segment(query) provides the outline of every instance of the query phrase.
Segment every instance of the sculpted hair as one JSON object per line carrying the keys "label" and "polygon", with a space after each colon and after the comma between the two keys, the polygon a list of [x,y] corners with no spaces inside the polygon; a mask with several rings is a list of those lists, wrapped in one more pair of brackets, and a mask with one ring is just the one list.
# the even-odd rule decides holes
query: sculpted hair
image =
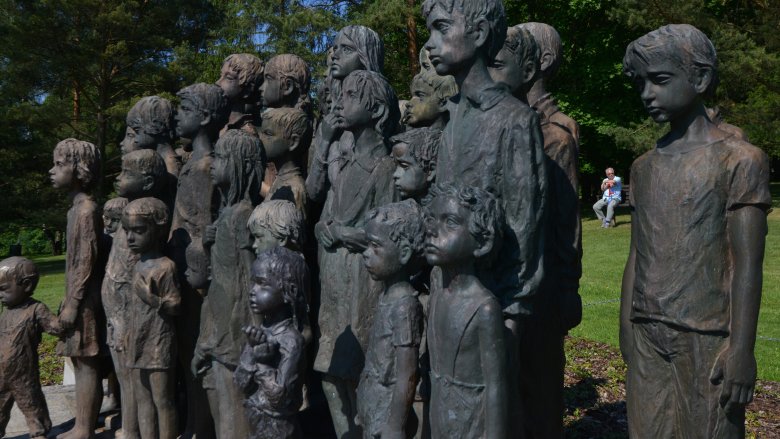
{"label": "sculpted hair", "polygon": [[628,45],[623,61],[623,70],[626,75],[633,79],[636,67],[640,63],[647,66],[666,61],[670,61],[687,73],[689,80],[693,81],[698,69],[707,69],[711,71],[712,79],[707,89],[703,94],[706,97],[713,96],[719,82],[717,71],[718,64],[716,51],[714,46],[708,37],[698,29],[688,24],[669,24],[661,27],[635,40]]}
{"label": "sculpted hair", "polygon": [[416,128],[394,136],[390,139],[391,144],[404,143],[408,144],[408,150],[417,163],[421,166],[424,172],[428,175],[434,170],[438,152],[438,147],[442,132],[436,129],[422,128]]}
{"label": "sculpted hair", "polygon": [[186,87],[177,92],[177,96],[182,100],[187,100],[194,104],[199,111],[207,111],[211,116],[211,122],[210,126],[214,128],[220,128],[227,123],[229,112],[229,104],[221,88],[215,84],[197,83]]}
{"label": "sculpted hair", "polygon": [[0,279],[9,280],[13,279],[17,285],[21,285],[25,281],[30,281],[32,290],[36,289],[40,276],[37,266],[30,260],[22,257],[15,256],[4,259],[0,262]]}
{"label": "sculpted hair", "polygon": [[335,80],[328,74],[318,82],[315,87],[315,93],[317,98],[318,108],[320,113],[320,117],[323,117],[329,113],[333,98],[333,91],[332,84]]}
{"label": "sculpted hair", "polygon": [[239,85],[243,88],[248,87],[251,96],[256,96],[263,81],[264,67],[263,61],[255,55],[243,53],[229,55],[223,62],[223,66],[226,66],[238,74]]}
{"label": "sculpted hair", "polygon": [[291,243],[297,249],[301,248],[305,240],[305,223],[302,215],[293,202],[285,200],[267,200],[258,205],[253,211],[250,216],[247,225],[248,229],[254,234],[261,229],[267,229],[277,239],[282,240],[286,240]]}
{"label": "sculpted hair", "polygon": [[174,138],[173,131],[173,107],[170,101],[164,98],[157,96],[148,96],[142,98],[131,108],[126,117],[126,124],[135,130],[143,129],[148,134],[156,136],[160,136],[169,141]]}
{"label": "sculpted hair", "polygon": [[140,216],[146,221],[159,227],[167,227],[170,217],[168,208],[162,200],[152,197],[145,197],[134,200],[128,204],[123,213],[123,219],[131,215]]}
{"label": "sculpted hair", "polygon": [[[508,50],[515,55],[519,65],[523,65],[529,61],[533,62],[538,72],[540,68],[540,48],[534,36],[522,25],[517,25],[509,28],[504,46]],[[554,63],[555,67],[549,67],[554,71],[557,67],[558,63],[556,54]],[[547,26],[557,34],[554,28]]]}
{"label": "sculpted hair", "polygon": [[126,154],[122,156],[122,170],[135,172],[147,176],[153,176],[155,183],[155,187],[159,189],[160,186],[164,181],[167,175],[167,169],[163,159],[155,150],[149,149],[141,149]]}
{"label": "sculpted hair", "polygon": [[87,190],[92,188],[96,182],[99,172],[101,157],[100,150],[92,143],[73,138],[69,138],[61,141],[56,145],[55,150],[61,152],[69,163],[74,164],[76,179],[80,182],[83,189]]}
{"label": "sculpted hair", "polygon": [[548,77],[552,77],[556,74],[561,62],[562,54],[562,44],[560,36],[555,28],[545,23],[533,22],[529,22],[514,26],[527,31],[528,31],[535,41],[538,46],[538,58],[545,53],[550,53],[553,58],[550,65],[543,74]]}
{"label": "sculpted hair", "polygon": [[266,65],[265,70],[266,74],[270,74],[278,76],[280,80],[285,79],[289,79],[298,91],[299,95],[295,108],[302,110],[310,115],[312,105],[309,93],[311,82],[311,78],[308,66],[304,60],[298,56],[293,54],[280,54],[270,59]]}
{"label": "sculpted hair", "polygon": [[484,18],[489,24],[490,31],[485,46],[488,61],[491,60],[496,56],[503,46],[507,29],[504,7],[502,0],[425,0],[422,5],[423,17],[427,18],[436,6],[440,7],[449,14],[456,10],[463,14],[465,18],[467,31],[471,31],[478,20]]}
{"label": "sculpted hair", "polygon": [[375,129],[387,139],[397,131],[400,119],[400,111],[397,98],[391,86],[382,74],[376,72],[364,70],[359,70],[351,73],[345,78],[342,85],[345,93],[349,92],[357,93],[360,101],[367,110],[372,110],[379,105],[383,105],[384,110],[377,119]]}
{"label": "sculpted hair", "polygon": [[413,77],[413,83],[419,81],[428,85],[433,89],[434,97],[441,101],[445,101],[453,96],[458,95],[458,88],[454,77],[450,75],[442,76],[437,74],[432,68],[431,70],[423,70]]}
{"label": "sculpted hair", "polygon": [[239,129],[230,129],[220,137],[214,148],[216,154],[226,156],[228,163],[228,172],[231,177],[231,181],[227,193],[222,193],[222,206],[234,205],[243,200],[249,200],[253,206],[259,204],[260,190],[266,164],[265,152],[257,137]]}
{"label": "sculpted hair", "polygon": [[466,208],[471,212],[468,223],[468,230],[481,246],[492,240],[493,245],[489,255],[496,255],[502,238],[505,219],[502,207],[494,195],[480,188],[471,186],[464,186],[460,187],[452,184],[433,184],[429,190],[428,194],[422,201],[423,206],[428,209],[435,198],[442,197],[450,197],[458,201],[460,205]]}
{"label": "sculpted hair", "polygon": [[117,217],[121,218],[122,213],[124,209],[128,203],[128,199],[123,197],[115,197],[105,202],[103,208],[103,215],[107,217]]}
{"label": "sculpted hair", "polygon": [[273,279],[277,282],[283,294],[284,302],[291,306],[294,320],[299,331],[303,330],[304,323],[307,319],[309,290],[310,286],[309,271],[304,258],[301,254],[284,247],[278,246],[267,250],[258,255],[252,267],[253,272],[266,268]]}
{"label": "sculpted hair", "polygon": [[358,57],[365,70],[382,73],[384,64],[384,46],[382,41],[378,34],[373,30],[367,27],[360,25],[352,25],[344,27],[340,30],[337,36],[344,36],[354,43],[357,51]]}
{"label": "sculpted hair", "polygon": [[414,200],[404,200],[406,201],[397,202],[376,208],[368,212],[366,216],[367,221],[379,221],[390,227],[390,235],[388,238],[395,243],[398,244],[404,241],[409,245],[413,252],[413,256],[418,257],[422,256],[424,247],[424,238],[425,234],[423,213],[419,205]]}
{"label": "sculpted hair", "polygon": [[312,134],[312,126],[310,116],[302,110],[297,108],[269,108],[263,112],[262,118],[277,123],[282,129],[284,133],[284,137],[289,140],[295,135],[299,136],[299,152],[303,152],[311,142]]}

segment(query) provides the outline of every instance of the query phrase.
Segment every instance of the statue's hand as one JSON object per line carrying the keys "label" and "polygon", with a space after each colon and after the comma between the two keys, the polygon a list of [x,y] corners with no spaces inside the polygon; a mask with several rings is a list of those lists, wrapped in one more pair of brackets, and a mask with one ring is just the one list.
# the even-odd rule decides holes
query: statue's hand
{"label": "statue's hand", "polygon": [[[341,131],[338,127],[338,118],[339,116],[332,112],[325,116],[322,120],[320,127],[321,131],[320,132],[322,140],[328,144],[328,145],[337,139],[338,135]],[[320,151],[320,153],[327,152],[327,150],[323,151]]]}
{"label": "statue's hand", "polygon": [[62,309],[59,315],[59,319],[61,326],[65,329],[71,329],[75,326],[75,322],[78,314],[77,308],[70,307],[66,307]]}
{"label": "statue's hand", "polygon": [[323,222],[318,222],[315,226],[315,236],[317,240],[324,248],[329,249],[336,245],[338,241],[334,235],[332,227],[327,224]]}
{"label": "statue's hand", "polygon": [[199,377],[203,375],[210,367],[210,363],[208,359],[199,349],[195,349],[192,360],[191,365],[191,371],[195,377]]}
{"label": "statue's hand", "polygon": [[256,346],[260,344],[265,342],[266,339],[265,334],[261,329],[252,325],[244,327],[244,331],[247,337],[248,342],[250,346]]}
{"label": "statue's hand", "polygon": [[721,384],[720,404],[727,413],[731,413],[736,409],[740,409],[752,401],[757,373],[757,367],[754,353],[745,351],[732,346],[729,346],[720,353],[711,372],[710,381],[714,384]]}

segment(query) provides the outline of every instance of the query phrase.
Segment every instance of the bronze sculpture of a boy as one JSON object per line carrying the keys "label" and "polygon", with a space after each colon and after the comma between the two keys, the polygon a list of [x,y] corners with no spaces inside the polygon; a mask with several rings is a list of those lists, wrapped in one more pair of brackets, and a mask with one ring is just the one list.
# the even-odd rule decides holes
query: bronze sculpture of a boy
{"label": "bronze sculpture of a boy", "polygon": [[[752,400],[757,371],[754,350],[762,284],[762,263],[767,229],[766,212],[770,205],[768,156],[759,149],[711,123],[702,100],[713,93],[718,82],[716,49],[704,33],[689,24],[675,24],[661,27],[630,43],[626,50],[623,69],[632,80],[648,113],[658,123],[670,122],[670,132],[656,142],[656,147],[635,160],[631,169],[632,234],[630,251],[623,278],[620,325],[620,348],[628,367],[626,384],[629,435],[633,437],[744,438],[745,405]],[[663,218],[663,227],[659,227],[658,218]]]}
{"label": "bronze sculpture of a boy", "polygon": [[389,140],[393,145],[391,153],[396,165],[393,176],[395,188],[401,199],[413,199],[419,202],[427,193],[429,187],[435,182],[436,172],[436,161],[441,131],[433,128],[416,128],[394,136]]}

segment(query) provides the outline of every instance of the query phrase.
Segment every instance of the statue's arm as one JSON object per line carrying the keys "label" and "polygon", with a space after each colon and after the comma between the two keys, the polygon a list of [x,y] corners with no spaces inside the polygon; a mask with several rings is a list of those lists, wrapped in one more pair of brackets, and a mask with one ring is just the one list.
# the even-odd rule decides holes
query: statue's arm
{"label": "statue's arm", "polygon": [[480,307],[477,315],[480,357],[485,388],[485,439],[503,439],[510,436],[508,430],[509,409],[508,405],[509,395],[507,391],[509,379],[506,369],[506,351],[502,310],[497,302],[488,302]]}
{"label": "statue's arm", "polygon": [[[633,348],[633,336],[631,323],[630,319],[632,307],[633,293],[635,278],[636,246],[636,234],[632,225],[631,232],[631,240],[628,258],[624,270],[621,287],[619,343],[621,352],[624,362],[628,363],[630,354]],[[636,217],[632,212],[632,224],[636,224]]]}
{"label": "statue's arm", "polygon": [[395,346],[396,382],[393,388],[393,393],[390,408],[390,412],[389,417],[383,431],[382,438],[405,438],[405,427],[407,422],[408,414],[413,403],[415,388],[417,381],[417,370],[418,348],[415,346]]}
{"label": "statue's arm", "polygon": [[730,332],[726,349],[719,355],[711,376],[713,382],[722,382],[720,401],[727,413],[752,401],[757,369],[754,352],[760,303],[761,299],[763,259],[767,229],[766,212],[758,206],[746,205],[730,212],[727,225],[727,230],[733,258],[733,274],[730,292]]}

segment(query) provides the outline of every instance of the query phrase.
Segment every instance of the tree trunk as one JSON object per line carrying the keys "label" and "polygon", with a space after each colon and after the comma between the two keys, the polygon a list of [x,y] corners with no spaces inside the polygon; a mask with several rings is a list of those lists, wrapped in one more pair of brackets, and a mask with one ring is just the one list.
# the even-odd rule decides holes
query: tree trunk
{"label": "tree trunk", "polygon": [[72,118],[74,123],[78,123],[80,119],[81,109],[81,94],[80,85],[77,81],[73,81],[73,109]]}
{"label": "tree trunk", "polygon": [[407,0],[407,5],[408,7],[406,19],[407,31],[407,51],[409,59],[409,63],[411,76],[417,74],[420,68],[419,63],[419,51],[417,43],[417,31],[414,13],[415,9],[415,0]]}

